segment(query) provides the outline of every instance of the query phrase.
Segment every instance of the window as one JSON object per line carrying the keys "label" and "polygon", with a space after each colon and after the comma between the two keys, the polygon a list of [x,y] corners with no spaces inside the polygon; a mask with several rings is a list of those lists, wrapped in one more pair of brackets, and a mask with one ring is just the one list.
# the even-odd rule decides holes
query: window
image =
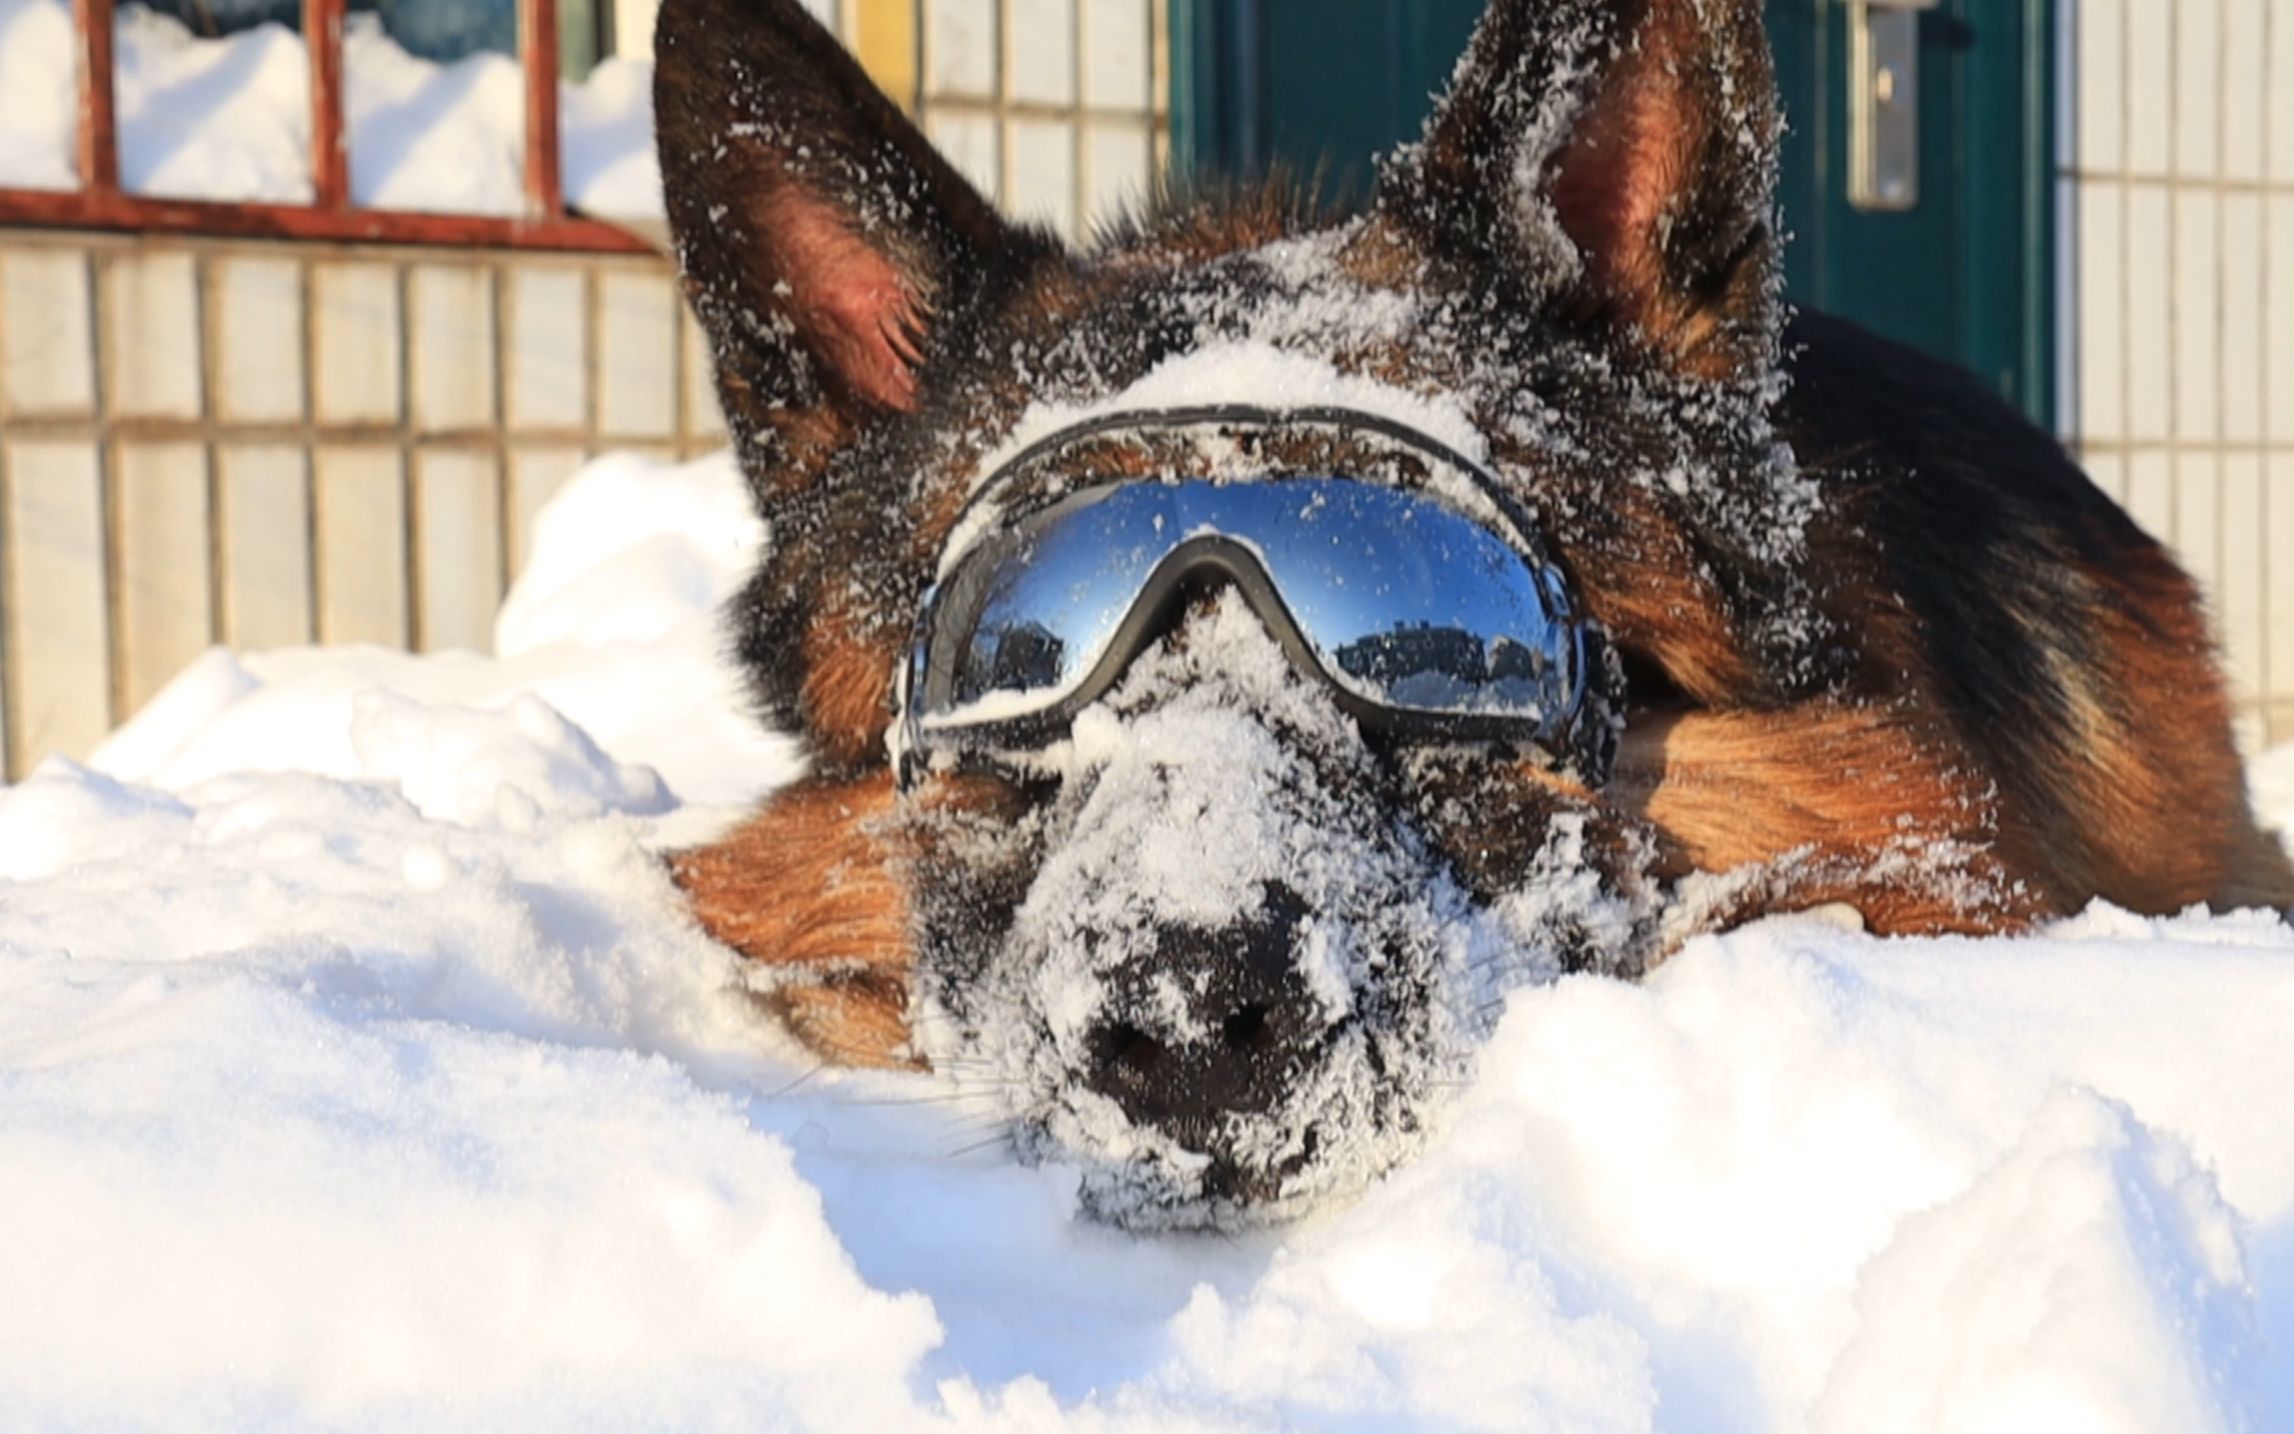
{"label": "window", "polygon": [[537,0],[355,0],[189,0],[114,10],[112,0],[20,0],[0,11],[0,127],[12,137],[0,151],[0,221],[215,234],[628,252],[646,247],[636,236],[587,216],[658,212],[650,159],[650,73],[642,66],[607,60],[576,85],[556,82],[569,54],[593,55],[603,40],[596,0]]}

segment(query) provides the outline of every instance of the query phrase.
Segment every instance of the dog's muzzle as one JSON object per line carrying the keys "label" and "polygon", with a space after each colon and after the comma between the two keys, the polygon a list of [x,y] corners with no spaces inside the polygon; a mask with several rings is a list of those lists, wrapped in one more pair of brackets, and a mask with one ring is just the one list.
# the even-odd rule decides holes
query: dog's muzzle
{"label": "dog's muzzle", "polygon": [[904,781],[941,754],[957,758],[1036,750],[1062,736],[1080,711],[1102,698],[1193,594],[1222,583],[1240,592],[1299,670],[1327,684],[1338,705],[1366,729],[1442,739],[1511,741],[1535,747],[1591,787],[1604,782],[1614,741],[1597,688],[1605,672],[1599,631],[1575,612],[1567,578],[1545,553],[1535,525],[1479,466],[1425,435],[1372,415],[1322,409],[1287,413],[1225,409],[1126,413],[1067,430],[1033,446],[989,476],[972,508],[996,507],[1025,470],[1084,438],[1197,430],[1230,445],[1241,429],[1310,424],[1345,428],[1409,452],[1428,476],[1421,484],[1343,475],[1271,473],[1222,478],[1082,479],[1024,512],[1002,513],[985,535],[943,560],[943,580],[928,598],[901,691],[900,764]]}

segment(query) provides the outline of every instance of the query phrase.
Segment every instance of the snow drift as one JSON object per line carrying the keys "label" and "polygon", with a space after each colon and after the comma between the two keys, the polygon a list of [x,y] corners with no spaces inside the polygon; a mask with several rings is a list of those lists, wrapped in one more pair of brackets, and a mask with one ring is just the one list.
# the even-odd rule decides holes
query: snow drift
{"label": "snow drift", "polygon": [[[1601,1429],[2272,1428],[2294,1420],[2294,933],[2266,913],[2140,919],[2101,906],[2032,940],[1878,941],[1817,914],[1699,940],[1643,985],[1569,978],[1515,994],[1443,1131],[1361,1199],[1278,1230],[1229,1238],[1124,1236],[1078,1217],[1078,1171],[1014,1164],[978,1105],[935,1079],[820,1071],[753,1013],[733,961],[687,922],[656,856],[715,829],[795,768],[788,749],[741,719],[711,617],[762,537],[728,460],[671,469],[611,458],[583,473],[544,515],[534,559],[502,613],[496,659],[340,650],[206,657],[85,767],[54,761],[0,796],[0,1334],[0,1405],[11,1423],[1173,1427],[1559,1427]],[[2257,773],[2264,805],[2294,815],[2294,748]]]}

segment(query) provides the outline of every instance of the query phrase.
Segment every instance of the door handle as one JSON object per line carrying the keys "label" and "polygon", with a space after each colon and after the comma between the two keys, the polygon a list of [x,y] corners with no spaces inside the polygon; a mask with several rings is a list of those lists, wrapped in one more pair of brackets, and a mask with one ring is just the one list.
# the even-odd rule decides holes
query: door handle
{"label": "door handle", "polygon": [[1920,198],[1920,53],[1918,29],[1921,12],[1937,7],[1941,0],[1844,0],[1849,10],[1850,120],[1849,200],[1860,211],[1898,213],[1916,209]]}

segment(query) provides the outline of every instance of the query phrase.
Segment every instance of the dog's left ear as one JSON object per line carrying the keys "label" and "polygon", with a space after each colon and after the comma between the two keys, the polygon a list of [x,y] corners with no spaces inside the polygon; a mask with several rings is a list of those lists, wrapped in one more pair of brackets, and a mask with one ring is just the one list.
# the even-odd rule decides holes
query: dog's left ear
{"label": "dog's left ear", "polygon": [[712,343],[726,414],[761,497],[804,481],[812,458],[841,444],[876,415],[914,408],[935,324],[956,314],[995,279],[1058,247],[1047,235],[1008,226],[873,83],[850,53],[794,0],[667,0],[656,35],[656,125],[667,212],[688,296]]}
{"label": "dog's left ear", "polygon": [[1774,187],[1780,123],[1759,0],[1493,0],[1421,145],[1397,155],[1382,179],[1380,210],[1437,252],[1482,266],[1530,297],[1556,303],[1576,322],[1624,329],[1662,363],[1715,377],[1767,357],[1776,325]]}

